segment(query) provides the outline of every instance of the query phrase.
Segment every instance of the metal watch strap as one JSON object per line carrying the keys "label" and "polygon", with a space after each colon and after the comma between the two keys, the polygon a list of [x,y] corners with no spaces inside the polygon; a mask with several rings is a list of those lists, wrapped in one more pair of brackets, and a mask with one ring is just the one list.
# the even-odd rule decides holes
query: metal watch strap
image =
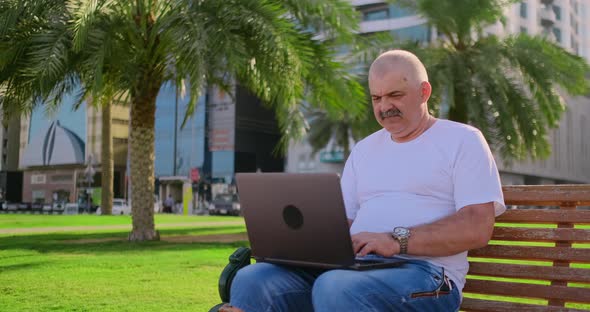
{"label": "metal watch strap", "polygon": [[399,237],[398,240],[400,247],[400,254],[407,254],[408,241],[408,237]]}
{"label": "metal watch strap", "polygon": [[399,254],[405,254],[407,253],[409,236],[411,236],[410,229],[403,227],[395,227],[392,233],[392,237],[397,241],[398,241],[400,248]]}

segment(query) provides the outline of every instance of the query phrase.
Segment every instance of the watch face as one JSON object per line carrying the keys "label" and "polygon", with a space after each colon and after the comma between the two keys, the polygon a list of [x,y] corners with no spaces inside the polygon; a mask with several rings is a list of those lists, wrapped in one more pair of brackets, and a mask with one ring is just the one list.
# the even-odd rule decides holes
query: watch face
{"label": "watch face", "polygon": [[409,234],[409,229],[401,227],[396,227],[394,230],[394,234],[401,236],[405,236]]}

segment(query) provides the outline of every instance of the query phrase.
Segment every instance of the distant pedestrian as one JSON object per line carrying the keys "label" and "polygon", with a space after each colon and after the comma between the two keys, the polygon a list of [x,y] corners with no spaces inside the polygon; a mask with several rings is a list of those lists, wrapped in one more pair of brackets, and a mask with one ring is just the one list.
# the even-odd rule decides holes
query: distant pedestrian
{"label": "distant pedestrian", "polygon": [[169,194],[167,199],[165,200],[164,205],[164,213],[172,213],[172,208],[174,204],[174,200],[170,194]]}

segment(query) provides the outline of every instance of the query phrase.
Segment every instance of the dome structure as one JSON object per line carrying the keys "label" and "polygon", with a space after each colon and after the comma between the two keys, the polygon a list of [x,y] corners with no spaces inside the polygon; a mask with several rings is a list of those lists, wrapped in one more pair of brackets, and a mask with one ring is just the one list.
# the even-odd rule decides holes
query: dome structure
{"label": "dome structure", "polygon": [[59,121],[55,121],[50,124],[48,128],[32,140],[25,150],[23,157],[22,166],[27,167],[78,164],[85,164],[85,144],[80,137],[70,130],[60,125]]}

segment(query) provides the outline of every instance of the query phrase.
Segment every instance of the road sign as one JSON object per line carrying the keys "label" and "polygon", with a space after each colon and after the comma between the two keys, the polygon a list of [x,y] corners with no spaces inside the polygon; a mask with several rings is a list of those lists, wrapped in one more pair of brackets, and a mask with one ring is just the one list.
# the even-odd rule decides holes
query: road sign
{"label": "road sign", "polygon": [[200,176],[199,169],[195,167],[196,168],[191,168],[191,178],[192,182],[198,182],[200,180]]}

